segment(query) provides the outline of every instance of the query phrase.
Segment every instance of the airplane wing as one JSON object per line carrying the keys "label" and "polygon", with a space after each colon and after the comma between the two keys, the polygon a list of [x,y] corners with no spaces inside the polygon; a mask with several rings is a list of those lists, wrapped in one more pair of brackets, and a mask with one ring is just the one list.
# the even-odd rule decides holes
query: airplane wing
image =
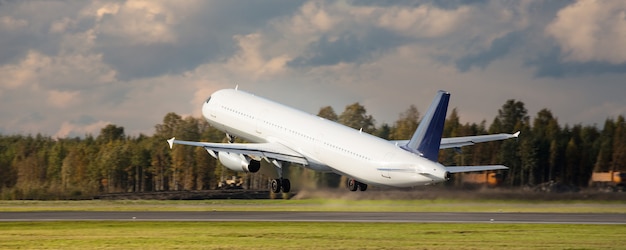
{"label": "airplane wing", "polygon": [[174,144],[197,146],[205,148],[212,156],[216,157],[215,152],[227,152],[259,157],[267,159],[272,159],[304,165],[308,165],[307,159],[301,154],[279,143],[216,143],[198,142],[177,140],[173,137],[167,141],[171,149]]}
{"label": "airplane wing", "polygon": [[471,172],[482,171],[497,170],[508,169],[508,168],[502,165],[489,165],[487,166],[447,166],[445,167],[448,172],[452,173]]}
{"label": "airplane wing", "polygon": [[[462,137],[442,138],[441,140],[440,149],[453,148],[460,148],[460,147],[473,145],[477,143],[487,142],[491,141],[502,140],[513,138],[517,138],[520,133],[519,131],[513,134],[505,134],[507,133],[489,135],[469,136]],[[405,145],[409,140],[395,140],[390,142],[394,143],[397,145]]]}

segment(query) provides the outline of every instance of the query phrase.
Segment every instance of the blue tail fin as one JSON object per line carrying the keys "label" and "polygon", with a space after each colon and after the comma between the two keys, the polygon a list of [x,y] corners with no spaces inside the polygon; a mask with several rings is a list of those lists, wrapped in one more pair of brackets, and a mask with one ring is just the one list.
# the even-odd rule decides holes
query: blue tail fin
{"label": "blue tail fin", "polygon": [[402,148],[408,151],[419,154],[432,161],[437,162],[443,130],[444,124],[446,117],[447,109],[450,96],[450,93],[440,90],[431,104],[427,112],[421,121],[417,129],[408,143],[404,146]]}

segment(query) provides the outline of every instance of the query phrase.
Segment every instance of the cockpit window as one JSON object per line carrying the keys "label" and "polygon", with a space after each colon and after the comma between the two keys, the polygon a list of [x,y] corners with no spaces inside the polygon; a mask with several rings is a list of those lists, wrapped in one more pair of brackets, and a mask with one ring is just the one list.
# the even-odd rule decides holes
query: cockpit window
{"label": "cockpit window", "polygon": [[209,96],[205,103],[209,103],[209,102],[211,98],[211,96]]}

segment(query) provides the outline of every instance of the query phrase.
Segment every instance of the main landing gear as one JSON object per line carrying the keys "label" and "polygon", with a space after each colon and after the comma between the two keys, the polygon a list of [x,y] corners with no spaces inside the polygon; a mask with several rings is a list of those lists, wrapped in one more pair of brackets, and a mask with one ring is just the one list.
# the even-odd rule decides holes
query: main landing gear
{"label": "main landing gear", "polygon": [[271,180],[270,187],[271,191],[274,193],[280,193],[282,189],[282,192],[287,193],[289,192],[291,187],[289,179],[279,178],[280,179],[275,179]]}
{"label": "main landing gear", "polygon": [[362,191],[366,191],[368,186],[365,184],[355,180],[356,179],[348,178],[347,182],[347,186],[350,191],[355,191],[359,190]]}
{"label": "main landing gear", "polygon": [[280,178],[271,180],[270,185],[270,190],[274,193],[279,193],[281,192],[286,193],[290,192],[291,186],[289,179],[283,178],[283,163],[279,161],[275,160],[272,161],[272,162],[276,168],[279,177]]}

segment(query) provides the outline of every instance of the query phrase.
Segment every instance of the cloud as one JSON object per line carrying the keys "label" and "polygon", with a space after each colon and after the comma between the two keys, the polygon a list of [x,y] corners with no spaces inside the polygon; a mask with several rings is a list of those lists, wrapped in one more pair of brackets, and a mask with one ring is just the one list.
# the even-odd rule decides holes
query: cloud
{"label": "cloud", "polygon": [[362,36],[358,36],[357,34],[347,33],[338,37],[321,36],[318,41],[312,42],[303,54],[289,62],[289,66],[296,67],[306,66],[311,67],[325,65],[332,65],[342,63],[361,63],[377,55],[406,42],[406,38],[397,35],[387,30],[374,28]]}
{"label": "cloud", "polygon": [[[302,4],[298,1],[272,1],[240,3],[225,1],[185,1],[181,2],[159,1],[131,1],[112,7],[96,1],[85,16],[92,18],[97,36],[95,50],[102,54],[104,61],[117,71],[119,79],[130,80],[169,74],[180,74],[190,71],[203,64],[220,61],[233,56],[237,51],[238,41],[232,38],[256,33],[268,20],[281,17]],[[99,11],[106,14],[98,15]]]}
{"label": "cloud", "polygon": [[9,16],[4,16],[0,18],[0,27],[1,27],[6,30],[17,30],[25,27],[28,25],[28,21],[23,19],[17,19],[13,17]]}
{"label": "cloud", "polygon": [[[626,102],[612,93],[625,93],[623,82],[626,71],[617,43],[622,42],[620,6],[616,1],[599,2],[531,1],[300,1],[147,1],[131,0],[122,2],[100,1],[78,1],[4,2],[0,10],[0,115],[3,119],[0,130],[4,132],[45,133],[60,136],[81,136],[86,133],[97,133],[101,126],[110,123],[125,127],[127,134],[151,133],[167,112],[199,116],[202,102],[217,89],[235,87],[314,113],[322,106],[331,105],[340,113],[346,105],[356,102],[363,103],[379,122],[392,122],[411,104],[425,109],[437,89],[445,89],[455,94],[450,105],[459,107],[461,117],[472,122],[493,118],[499,106],[513,98],[524,101],[534,110],[549,107],[561,121],[594,123],[623,110]],[[577,16],[584,21],[582,30],[567,31]],[[578,44],[588,38],[587,25],[594,36],[606,38]],[[606,54],[612,48],[614,55]]]}
{"label": "cloud", "polygon": [[568,77],[570,78],[591,75],[614,74],[622,74],[626,73],[626,63],[616,64],[607,62],[593,61],[587,62],[563,61],[560,49],[556,47],[546,50],[543,54],[539,54],[532,58],[525,59],[524,65],[526,66],[535,68],[534,76],[539,77],[554,77],[559,78]]}
{"label": "cloud", "polygon": [[55,107],[59,108],[63,108],[67,107],[71,105],[74,105],[80,101],[76,99],[78,98],[80,93],[79,91],[63,91],[52,90],[48,91],[48,103],[49,103]]}
{"label": "cloud", "polygon": [[456,61],[456,65],[459,70],[463,72],[468,70],[475,66],[479,67],[483,69],[496,59],[504,57],[508,53],[514,48],[518,46],[518,42],[521,36],[519,33],[513,32],[501,37],[493,40],[489,48],[483,51],[481,51],[475,54],[470,54],[465,56],[461,58]]}
{"label": "cloud", "polygon": [[102,121],[98,121],[93,123],[84,125],[77,124],[69,122],[64,122],[61,126],[52,137],[55,138],[59,138],[78,137],[86,135],[95,135],[99,134],[100,130],[111,122]]}
{"label": "cloud", "polygon": [[11,64],[0,67],[0,75],[3,75],[2,80],[0,80],[0,87],[12,89],[27,85],[31,85],[33,82],[37,82],[37,72],[46,66],[50,64],[50,59],[47,57],[40,54],[35,51],[31,51],[19,64]]}
{"label": "cloud", "polygon": [[555,20],[546,27],[545,31],[547,35],[555,39],[558,44],[561,48],[562,57],[565,62],[573,63],[590,62],[604,62],[612,64],[621,64],[626,63],[626,49],[623,49],[623,45],[626,44],[626,2],[622,1],[606,1],[580,0],[575,3],[568,6],[560,10],[557,14]]}
{"label": "cloud", "polygon": [[443,9],[429,5],[422,5],[414,8],[398,7],[387,8],[381,15],[377,17],[377,25],[381,27],[390,29],[402,33],[408,33],[414,36],[423,37],[440,37],[451,33],[460,27],[460,23],[466,20],[471,12],[470,8],[465,6],[461,6],[454,9]]}
{"label": "cloud", "polygon": [[[175,14],[173,6],[167,4],[167,2],[136,0],[131,0],[121,3],[110,3],[102,4],[95,1],[95,12],[84,14],[91,14],[96,18],[97,24],[96,29],[100,34],[121,39],[132,45],[145,45],[157,43],[176,43],[177,37],[173,28],[179,20]],[[179,5],[194,4],[190,1],[176,3]]]}
{"label": "cloud", "polygon": [[286,55],[279,55],[270,58],[262,53],[262,40],[260,34],[250,34],[243,36],[235,36],[234,38],[237,42],[240,49],[236,54],[227,61],[226,66],[230,71],[245,74],[250,74],[252,79],[259,77],[268,77],[279,73],[285,70],[286,63],[290,58]]}

